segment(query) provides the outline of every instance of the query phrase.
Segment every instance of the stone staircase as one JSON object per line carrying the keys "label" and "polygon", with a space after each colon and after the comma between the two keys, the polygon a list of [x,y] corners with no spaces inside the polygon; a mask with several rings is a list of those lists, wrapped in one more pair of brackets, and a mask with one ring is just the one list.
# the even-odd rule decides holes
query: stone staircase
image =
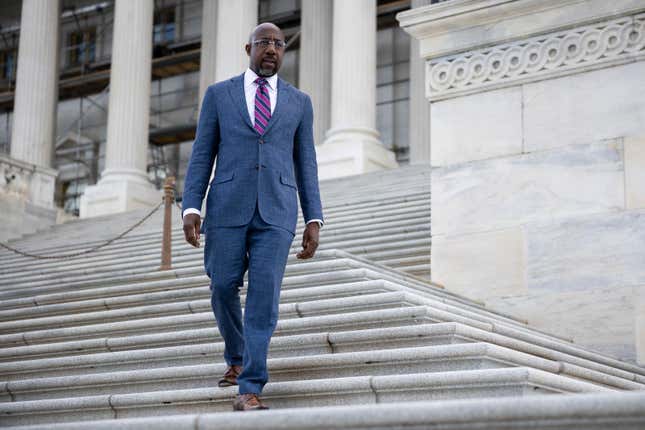
{"label": "stone staircase", "polygon": [[[270,346],[269,361],[270,379],[261,396],[273,409],[248,413],[229,412],[237,387],[218,388],[215,382],[224,371],[223,346],[210,306],[208,280],[203,271],[203,251],[186,245],[178,221],[173,232],[173,270],[159,272],[161,213],[157,213],[133,233],[97,252],[70,260],[35,260],[0,252],[0,427],[51,429],[62,428],[96,429],[165,428],[179,429],[234,428],[273,428],[288,429],[370,428],[513,429],[518,428],[645,429],[645,369],[577,346],[571,342],[533,329],[523,322],[446,291],[430,282],[429,168],[410,166],[394,170],[320,182],[326,223],[321,232],[321,245],[312,260],[296,260],[303,228],[301,219],[283,280],[279,322]],[[59,225],[49,231],[12,242],[19,249],[48,255],[65,254],[88,248],[118,234],[148,212],[144,210]]]}

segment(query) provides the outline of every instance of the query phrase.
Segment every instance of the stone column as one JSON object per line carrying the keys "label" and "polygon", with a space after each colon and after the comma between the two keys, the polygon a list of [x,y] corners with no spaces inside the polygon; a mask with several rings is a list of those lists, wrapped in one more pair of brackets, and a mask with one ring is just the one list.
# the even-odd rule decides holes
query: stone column
{"label": "stone column", "polygon": [[21,21],[10,157],[0,156],[0,212],[4,221],[0,231],[0,240],[5,241],[43,228],[56,222],[56,212],[53,201],[57,172],[52,167],[52,157],[55,138],[56,112],[58,97],[58,67],[60,0],[43,2],[36,0],[24,0],[22,4]]}
{"label": "stone column", "polygon": [[334,0],[333,21],[331,128],[326,135],[326,141],[318,150],[319,178],[323,179],[358,174],[397,166],[394,153],[383,146],[379,139],[380,135],[376,129],[376,0],[354,0],[350,2]]}
{"label": "stone column", "polygon": [[[216,82],[216,58],[217,22],[217,0],[204,0],[202,10],[202,24],[200,62],[200,71],[199,86],[198,103],[199,107],[208,86]],[[199,110],[198,108],[195,115],[198,116]]]}
{"label": "stone column", "polygon": [[81,217],[87,217],[122,212],[142,207],[147,207],[160,201],[162,194],[150,183],[146,172],[147,166],[151,71],[153,13],[153,0],[116,0],[111,70],[105,169],[99,182],[95,186],[87,187],[80,204]]}
{"label": "stone column", "polygon": [[[410,164],[430,164],[430,104],[426,97],[425,90],[425,61],[421,58],[419,49],[420,43],[416,38],[411,38],[410,49],[410,94],[409,117],[409,153]],[[412,8],[422,7],[430,4],[432,0],[412,0]]]}
{"label": "stone column", "polygon": [[230,78],[245,71],[249,64],[249,59],[244,48],[248,40],[249,35],[258,23],[258,0],[218,0],[217,11],[217,24],[216,28],[217,34],[216,38],[215,81],[219,81]]}
{"label": "stone column", "polygon": [[299,88],[311,96],[314,114],[314,140],[317,145],[324,142],[324,135],[330,124],[330,117],[332,45],[332,0],[302,0],[299,71]]}
{"label": "stone column", "polygon": [[13,130],[11,142],[11,157],[40,166],[51,167],[55,135],[56,113],[58,94],[58,61],[60,2],[58,0],[43,2],[36,0],[24,0],[22,6],[14,114]]}

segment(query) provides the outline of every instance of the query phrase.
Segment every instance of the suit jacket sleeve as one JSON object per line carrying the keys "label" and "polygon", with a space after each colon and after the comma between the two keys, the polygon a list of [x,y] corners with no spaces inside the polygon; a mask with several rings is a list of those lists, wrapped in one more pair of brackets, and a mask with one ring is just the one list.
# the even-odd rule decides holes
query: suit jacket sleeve
{"label": "suit jacket sleeve", "polygon": [[215,158],[218,152],[220,138],[217,112],[214,92],[212,87],[208,87],[203,99],[196,131],[195,139],[193,144],[190,158],[185,177],[185,181],[184,190],[182,198],[182,209],[192,208],[201,209],[202,204],[209,181]]}
{"label": "suit jacket sleeve", "polygon": [[313,136],[313,109],[310,97],[305,95],[302,118],[295,135],[293,158],[294,160],[294,167],[301,208],[306,224],[309,220],[316,219],[323,220],[322,207],[320,198],[317,166],[315,146]]}

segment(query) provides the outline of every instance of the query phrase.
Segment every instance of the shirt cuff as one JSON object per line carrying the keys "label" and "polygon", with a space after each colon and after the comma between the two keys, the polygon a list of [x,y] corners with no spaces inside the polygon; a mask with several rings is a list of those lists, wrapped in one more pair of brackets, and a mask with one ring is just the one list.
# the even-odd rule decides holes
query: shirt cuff
{"label": "shirt cuff", "polygon": [[318,222],[320,228],[321,227],[323,226],[323,221],[319,219],[312,219],[306,222],[306,224],[308,224],[312,222]]}
{"label": "shirt cuff", "polygon": [[184,210],[182,215],[182,219],[188,214],[193,213],[199,215],[201,218],[201,212],[199,209],[193,208],[188,208]]}

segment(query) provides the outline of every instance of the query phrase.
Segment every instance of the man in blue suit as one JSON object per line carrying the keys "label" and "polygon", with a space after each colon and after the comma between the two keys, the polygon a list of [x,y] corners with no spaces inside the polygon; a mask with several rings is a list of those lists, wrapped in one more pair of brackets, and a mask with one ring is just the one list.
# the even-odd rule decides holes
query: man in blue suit
{"label": "man in blue suit", "polygon": [[[320,228],[323,221],[312,127],[313,111],[310,97],[277,76],[286,46],[283,32],[272,23],[263,23],[255,28],[245,48],[249,58],[249,68],[242,74],[209,86],[203,99],[183,193],[183,216],[185,239],[194,246],[199,247],[200,232],[205,234],[204,263],[206,272],[210,279],[211,302],[219,330],[225,342],[224,358],[228,366],[219,386],[240,385],[233,406],[234,410],[268,409],[259,396],[268,380],[267,357],[271,337],[278,321],[280,289],[290,248],[295,235],[298,214],[297,193],[306,225],[298,258],[305,259],[313,257],[318,245]],[[206,200],[206,213],[201,226],[200,211],[216,156],[216,168]],[[239,293],[248,268],[248,285],[243,319]]]}

